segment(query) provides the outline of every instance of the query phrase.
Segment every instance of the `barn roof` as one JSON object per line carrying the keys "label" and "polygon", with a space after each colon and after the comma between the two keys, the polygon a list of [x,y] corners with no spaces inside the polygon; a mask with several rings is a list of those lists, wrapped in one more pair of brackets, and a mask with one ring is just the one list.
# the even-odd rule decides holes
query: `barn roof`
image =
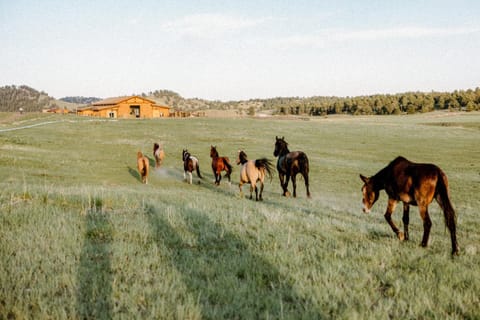
{"label": "barn roof", "polygon": [[148,101],[149,102],[153,104],[156,104],[156,102],[152,100],[148,99],[138,96],[132,95],[134,96],[129,96],[113,97],[109,98],[99,101],[93,103],[92,106],[109,106],[118,104],[122,102],[133,98],[137,98]]}

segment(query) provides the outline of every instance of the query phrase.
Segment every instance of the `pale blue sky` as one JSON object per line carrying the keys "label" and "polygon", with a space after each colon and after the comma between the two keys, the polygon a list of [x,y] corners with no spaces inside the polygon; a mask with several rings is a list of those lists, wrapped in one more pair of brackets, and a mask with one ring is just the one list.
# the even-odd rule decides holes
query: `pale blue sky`
{"label": "pale blue sky", "polygon": [[130,1],[114,0],[110,1],[0,0],[0,85],[25,84],[58,98],[77,95],[107,97],[165,89],[173,90],[185,97],[230,100],[284,96],[349,96],[412,91],[447,91],[480,87],[480,0],[437,1],[433,0],[403,1],[249,1]]}

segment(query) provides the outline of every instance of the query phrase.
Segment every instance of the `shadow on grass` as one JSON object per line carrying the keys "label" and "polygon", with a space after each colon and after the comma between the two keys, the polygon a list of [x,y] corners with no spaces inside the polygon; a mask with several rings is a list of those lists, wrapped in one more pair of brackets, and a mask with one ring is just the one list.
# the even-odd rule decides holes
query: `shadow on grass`
{"label": "shadow on grass", "polygon": [[186,209],[182,214],[187,232],[194,237],[194,241],[185,241],[170,222],[165,214],[151,205],[147,205],[145,212],[153,229],[154,239],[159,248],[164,248],[176,269],[182,274],[182,280],[193,297],[198,297],[198,303],[201,308],[202,317],[210,319],[215,318],[223,319],[294,318],[323,318],[318,310],[305,298],[298,295],[293,287],[294,279],[280,273],[277,268],[261,256],[252,253],[249,247],[239,236],[228,231],[204,214],[193,209]]}
{"label": "shadow on grass", "polygon": [[101,208],[102,204],[98,200],[93,205],[89,213],[86,218],[86,231],[82,251],[80,258],[80,265],[77,274],[77,281],[79,285],[77,296],[77,314],[80,319],[112,319],[112,288],[111,251],[110,244],[112,240],[112,227],[108,215],[102,212]]}
{"label": "shadow on grass", "polygon": [[138,170],[135,169],[129,166],[128,165],[128,170],[131,176],[133,177],[140,182],[142,182],[140,175],[138,171]]}

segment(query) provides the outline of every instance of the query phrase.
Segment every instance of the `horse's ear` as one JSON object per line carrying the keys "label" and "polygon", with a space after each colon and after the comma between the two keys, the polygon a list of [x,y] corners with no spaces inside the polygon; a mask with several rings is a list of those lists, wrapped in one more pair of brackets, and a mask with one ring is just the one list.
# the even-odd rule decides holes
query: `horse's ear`
{"label": "horse's ear", "polygon": [[284,140],[284,136],[280,139],[283,140]]}
{"label": "horse's ear", "polygon": [[360,173],[360,178],[363,182],[367,184],[368,183],[370,179],[367,177],[361,174]]}

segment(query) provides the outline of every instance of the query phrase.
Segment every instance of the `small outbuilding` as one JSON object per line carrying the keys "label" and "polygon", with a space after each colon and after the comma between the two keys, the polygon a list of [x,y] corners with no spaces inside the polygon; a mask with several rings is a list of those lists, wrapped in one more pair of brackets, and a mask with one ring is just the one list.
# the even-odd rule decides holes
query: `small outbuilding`
{"label": "small outbuilding", "polygon": [[126,96],[111,98],[95,102],[89,106],[77,109],[77,115],[110,118],[154,118],[169,117],[170,113],[170,107],[167,106],[157,105],[155,101],[138,96]]}

